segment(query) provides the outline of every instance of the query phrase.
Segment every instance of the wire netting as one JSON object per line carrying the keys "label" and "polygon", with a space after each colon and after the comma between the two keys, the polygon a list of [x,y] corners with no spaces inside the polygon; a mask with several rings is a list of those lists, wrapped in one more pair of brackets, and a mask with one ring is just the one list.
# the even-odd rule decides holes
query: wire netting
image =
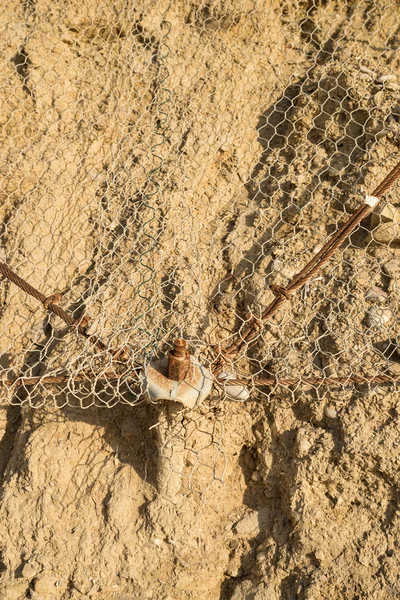
{"label": "wire netting", "polygon": [[[144,400],[143,368],[151,361],[165,356],[177,336],[188,340],[190,351],[212,372],[223,358],[223,371],[248,381],[251,402],[276,396],[297,401],[300,397],[348,400],[356,393],[391,393],[400,375],[399,303],[400,297],[400,223],[399,188],[394,185],[331,258],[258,332],[250,344],[245,339],[237,355],[225,356],[224,352],[249,323],[256,323],[275,296],[270,288],[283,289],[362,203],[399,160],[400,85],[399,80],[399,3],[394,2],[223,0],[164,2],[121,0],[99,1],[96,7],[77,1],[30,0],[20,3],[4,1],[1,13],[1,133],[2,162],[0,260],[47,298],[55,294],[77,326],[71,326],[5,278],[0,281],[1,394],[6,402],[39,406],[53,399],[58,405],[112,406],[120,401],[135,405]],[[202,418],[198,415],[168,443],[181,418],[165,429],[167,471],[183,473],[185,466],[168,454],[178,448],[192,455],[192,466],[206,465],[213,479],[223,478],[220,420],[207,420],[199,453],[188,446],[189,429]],[[217,384],[207,402],[213,412],[227,397]],[[59,382],[22,383],[20,378],[60,378]],[[262,385],[268,380],[294,380],[284,385]],[[326,383],[337,376],[346,382]],[[386,381],[362,379],[384,376]]]}

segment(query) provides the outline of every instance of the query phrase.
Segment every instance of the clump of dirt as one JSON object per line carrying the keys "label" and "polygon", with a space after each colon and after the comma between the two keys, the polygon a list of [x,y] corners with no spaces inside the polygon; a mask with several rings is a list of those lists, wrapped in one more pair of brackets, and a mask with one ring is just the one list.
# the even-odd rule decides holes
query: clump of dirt
{"label": "clump of dirt", "polygon": [[[111,348],[126,346],[135,362],[162,355],[176,336],[188,338],[192,352],[210,367],[216,345],[226,343],[251,313],[257,317],[272,298],[271,284],[285,285],[395,164],[399,152],[398,5],[374,3],[229,0],[163,2],[30,0],[4,3],[1,26],[1,131],[0,258],[46,295],[61,292],[63,305],[77,316],[91,315],[91,331]],[[174,403],[148,404],[131,378],[112,384],[95,378],[113,367],[111,353],[99,351],[14,286],[0,281],[0,364],[4,378],[68,372],[70,380],[64,384],[2,388],[0,456],[0,585],[4,599],[77,600],[263,600],[386,599],[400,597],[398,578],[400,546],[398,445],[399,401],[397,392],[384,384],[253,388],[247,403],[232,403],[216,389],[203,405],[189,412]],[[379,214],[360,228],[323,271],[260,334],[252,348],[228,367],[248,378],[399,374],[399,245],[393,225],[391,240],[373,234]],[[91,384],[72,380],[83,369],[95,379]],[[383,200],[398,208],[398,187]]]}

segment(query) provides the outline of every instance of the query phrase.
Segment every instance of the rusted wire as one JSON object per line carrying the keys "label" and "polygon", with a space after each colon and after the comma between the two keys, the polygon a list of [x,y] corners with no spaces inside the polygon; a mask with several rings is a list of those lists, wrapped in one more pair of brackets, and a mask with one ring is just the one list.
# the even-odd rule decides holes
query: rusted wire
{"label": "rusted wire", "polygon": [[[352,375],[336,377],[320,377],[276,378],[257,378],[253,380],[244,378],[229,379],[229,385],[251,385],[256,388],[281,386],[286,387],[296,387],[300,385],[308,385],[316,387],[321,385],[336,386],[344,386],[352,384],[395,384],[400,383],[400,377],[384,374],[371,376]],[[81,373],[73,376],[66,374],[47,376],[25,377],[20,377],[13,379],[0,378],[0,383],[8,387],[30,386],[40,384],[54,384],[65,383],[70,381],[77,382],[94,382],[94,376],[86,373]],[[103,373],[95,376],[95,381],[115,381],[127,378],[127,374],[120,375],[116,374]],[[137,367],[128,373],[129,380],[133,372],[137,375],[140,368]],[[223,389],[224,383],[217,380],[218,385]]]}
{"label": "rusted wire", "polygon": [[[226,383],[230,385],[253,385],[254,387],[273,386],[277,386],[292,387],[304,384],[312,386],[329,385],[333,386],[355,384],[392,383],[390,384],[400,383],[400,377],[393,375],[380,374],[382,375],[368,376],[353,375],[332,377],[310,377],[288,378],[278,379],[280,378],[263,378],[247,379],[241,378],[229,379]],[[218,382],[221,387],[225,386],[223,382]]]}
{"label": "rusted wire", "polygon": [[[214,367],[213,372],[218,384],[222,385],[217,378],[223,367],[224,361],[232,359],[238,355],[244,346],[248,346],[257,336],[263,324],[279,311],[282,305],[316,273],[320,270],[344,241],[373,209],[370,205],[364,203],[342,226],[327,242],[323,247],[291,281],[287,287],[273,285],[271,288],[276,297],[263,312],[261,319],[249,318],[245,325],[236,335],[236,339],[225,349],[220,349],[220,356]],[[47,297],[14,272],[4,263],[0,261],[0,273],[10,281],[43,304],[44,308],[55,313],[71,327],[76,327],[77,331],[86,338],[98,348],[110,352],[115,360],[126,363],[129,361],[129,353],[126,348],[115,350],[109,348],[96,336],[87,334],[89,318],[85,315],[80,319],[76,319],[59,305],[60,295],[56,294]],[[317,386],[322,385],[336,385],[376,383],[397,383],[400,379],[389,375],[365,376],[352,375],[343,377],[314,377],[281,379],[269,378],[257,379],[250,381],[255,387],[280,385],[290,387],[302,384]],[[73,377],[66,375],[30,377],[12,379],[0,379],[0,382],[7,386],[13,386],[43,384],[56,384],[72,380],[77,381],[88,381],[94,379],[86,374],[80,374]],[[400,161],[377,187],[372,195],[379,198],[400,178]],[[114,379],[121,379],[118,375],[112,376],[105,374],[99,374],[95,380]],[[229,380],[230,385],[237,383],[247,385],[249,381],[240,378],[233,380]],[[132,372],[140,370],[140,366],[134,366]]]}
{"label": "rusted wire", "polygon": [[76,328],[77,331],[99,349],[108,351],[112,355],[114,359],[120,362],[129,362],[129,354],[125,348],[115,350],[109,347],[96,336],[87,333],[89,319],[86,315],[76,320],[72,315],[61,307],[58,303],[60,298],[60,294],[54,294],[46,298],[46,296],[9,268],[7,264],[0,262],[0,273],[10,281],[16,285],[25,292],[41,302],[44,308],[49,311],[53,312],[63,320],[68,325]]}
{"label": "rusted wire", "polygon": [[[276,297],[265,309],[262,314],[261,319],[256,322],[252,319],[246,322],[236,334],[236,339],[225,349],[220,349],[220,354],[213,369],[214,376],[221,372],[225,362],[233,359],[259,335],[260,328],[259,321],[264,323],[276,314],[285,302],[289,300],[292,294],[299,289],[313,277],[326,263],[344,241],[352,233],[365,217],[369,215],[374,208],[365,203],[331,236],[322,248],[292,280],[286,287],[272,285],[271,288]],[[379,198],[400,178],[400,161],[375,189],[371,196]]]}

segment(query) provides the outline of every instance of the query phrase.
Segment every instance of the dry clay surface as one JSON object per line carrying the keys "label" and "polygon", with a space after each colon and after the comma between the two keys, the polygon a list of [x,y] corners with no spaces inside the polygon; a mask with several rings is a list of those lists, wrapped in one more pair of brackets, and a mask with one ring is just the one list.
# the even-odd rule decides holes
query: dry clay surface
{"label": "dry clay surface", "polygon": [[[369,189],[396,161],[400,117],[398,35],[400,11],[398,3],[224,0],[172,2],[161,26],[166,3],[146,0],[4,0],[0,8],[1,201],[0,257],[46,294],[61,290],[65,306],[92,314],[97,333],[114,347],[126,343],[139,359],[144,348],[163,348],[174,336],[184,334],[205,362],[210,357],[202,345],[225,340],[251,310],[255,314],[272,299],[269,283],[284,285],[360,200],[359,189]],[[147,404],[100,407],[93,390],[76,390],[71,386],[0,390],[0,598],[50,600],[387,600],[400,598],[399,396],[389,387],[281,390],[254,392],[246,404],[228,402],[216,395],[195,411]],[[398,339],[400,250],[381,232],[375,241],[367,223],[324,272],[259,339],[249,361],[239,365],[244,373],[305,374],[378,373],[386,340]],[[0,285],[0,365],[9,375],[104,368],[110,362],[52,317],[44,323],[43,307],[3,280]],[[157,153],[164,161],[155,176],[160,189],[147,179]],[[107,389],[107,401],[118,401],[118,390]],[[385,199],[398,206],[398,190]],[[375,284],[374,300],[366,292]]]}

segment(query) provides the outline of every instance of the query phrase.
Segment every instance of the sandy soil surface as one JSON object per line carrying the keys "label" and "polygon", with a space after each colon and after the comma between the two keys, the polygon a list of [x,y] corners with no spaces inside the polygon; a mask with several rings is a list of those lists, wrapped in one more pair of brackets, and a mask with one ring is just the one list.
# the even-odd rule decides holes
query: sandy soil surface
{"label": "sandy soil surface", "polygon": [[[4,0],[0,8],[0,117],[1,123],[0,258],[45,294],[63,293],[63,305],[77,316],[91,315],[91,330],[112,348],[126,346],[136,362],[163,355],[177,335],[189,339],[192,352],[206,365],[214,356],[210,345],[227,342],[250,313],[258,316],[273,297],[270,284],[285,285],[398,160],[400,111],[399,5],[395,2],[323,0],[177,0],[171,4],[150,0]],[[111,353],[99,351],[16,287],[0,281],[0,365],[5,378],[66,372],[72,377],[66,384],[0,389],[0,598],[54,600],[386,600],[400,598],[399,394],[385,385],[253,389],[248,403],[233,403],[215,390],[202,406],[189,412],[174,404],[148,405],[135,384],[98,382],[94,376],[112,367]],[[400,374],[400,233],[396,223],[379,216],[363,224],[328,265],[265,329],[248,352],[229,367],[248,377]],[[398,186],[386,195],[382,207],[400,209]],[[83,369],[93,374],[92,384],[76,384],[72,376]]]}

